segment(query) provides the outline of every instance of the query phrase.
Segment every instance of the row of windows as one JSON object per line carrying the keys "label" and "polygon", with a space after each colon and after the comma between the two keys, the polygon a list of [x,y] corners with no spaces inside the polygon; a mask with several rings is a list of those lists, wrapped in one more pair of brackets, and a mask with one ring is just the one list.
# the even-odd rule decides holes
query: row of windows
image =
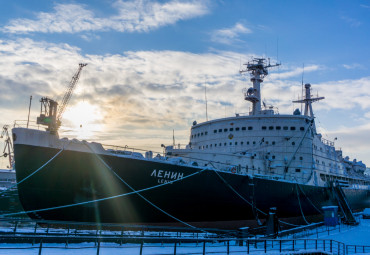
{"label": "row of windows", "polygon": [[[236,127],[235,129],[233,128],[215,129],[214,132],[215,133],[229,132],[238,131],[243,130],[241,131],[249,130],[253,130],[253,127],[251,126],[247,126],[249,127]],[[273,129],[280,130],[289,130],[289,127],[287,126],[282,126],[284,127],[279,126],[273,127],[275,126],[270,126],[269,125],[268,130],[275,130]],[[203,133],[203,132],[196,134],[191,135],[191,138],[199,137],[204,135],[208,135],[208,134],[207,130],[206,132]],[[295,131],[296,129],[296,127],[295,126],[291,126],[290,129],[291,131]],[[262,130],[267,130],[267,126],[262,126]],[[299,130],[304,131],[305,129],[304,127],[300,127]]]}
{"label": "row of windows", "polygon": [[[243,145],[244,145],[244,142],[242,140],[240,143],[236,142],[229,142],[229,145],[227,142],[221,143],[215,143],[214,146],[215,147],[219,146],[220,148],[223,144],[223,146],[227,146],[227,145],[231,146],[233,145],[237,146],[238,144]],[[211,143],[210,145],[205,145],[197,147],[200,149],[205,149],[212,148],[213,145]],[[251,142],[247,141],[246,144],[246,145],[250,145],[251,144],[256,145],[256,141]],[[261,144],[263,143],[267,145],[269,144],[269,141],[264,141],[266,142],[261,141],[260,143],[259,141],[259,145],[263,145]],[[272,141],[271,144],[274,145],[277,143],[274,141]],[[295,144],[295,142],[292,142],[293,147]]]}
{"label": "row of windows", "polygon": [[[247,164],[246,166],[245,169],[246,167],[246,171],[247,173],[249,169],[253,171],[256,170],[260,171],[261,170],[259,166],[257,170],[254,165],[250,168],[249,167]],[[301,170],[300,168],[296,168],[295,171],[296,172],[298,173],[302,171]]]}
{"label": "row of windows", "polygon": [[[275,130],[273,129],[280,130],[289,130],[289,127],[287,126],[282,126],[284,127],[279,126],[273,127],[275,126],[270,126],[269,125],[268,130]],[[296,129],[296,127],[295,126],[291,126],[290,129],[291,131],[295,131]],[[262,126],[262,130],[267,130],[267,126]],[[300,131],[304,131],[305,129],[304,127],[300,127],[299,129]]]}
{"label": "row of windows", "polygon": [[[234,131],[234,128],[226,128],[222,129],[217,129],[219,130],[215,129],[214,131],[215,132],[213,133],[230,132]],[[244,131],[248,129],[249,130],[253,130],[253,127],[251,126],[247,127],[237,127],[236,126],[235,131],[240,131],[240,130]]]}
{"label": "row of windows", "polygon": [[[332,163],[334,164],[330,163],[328,165],[329,167],[333,167],[338,168],[338,166],[340,170],[341,169],[340,165],[336,164]],[[318,164],[320,164],[320,161],[316,159],[315,162]],[[323,161],[322,160],[322,165],[326,166],[325,165],[325,162]]]}

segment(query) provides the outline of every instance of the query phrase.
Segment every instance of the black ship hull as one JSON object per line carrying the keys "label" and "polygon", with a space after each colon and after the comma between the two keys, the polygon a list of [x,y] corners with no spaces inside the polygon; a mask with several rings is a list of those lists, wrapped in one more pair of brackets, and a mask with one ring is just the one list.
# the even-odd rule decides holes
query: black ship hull
{"label": "black ship hull", "polygon": [[[294,219],[319,215],[322,205],[337,205],[334,195],[329,188],[297,184],[295,183],[223,172],[184,165],[171,164],[161,161],[111,155],[97,155],[93,153],[65,150],[35,174],[22,183],[18,185],[18,192],[23,208],[32,219],[59,220],[85,222],[116,223],[124,224],[129,223],[151,224],[156,223],[165,224],[178,222],[173,217],[185,222],[256,222],[256,218],[265,219],[270,207],[277,207],[278,218],[290,218]],[[18,183],[38,169],[61,150],[57,149],[19,144],[15,144],[14,150],[17,181]],[[370,190],[343,188],[352,208],[356,210],[370,206]],[[113,196],[118,197],[91,203],[83,203]],[[120,195],[148,188],[138,194]],[[149,188],[160,184],[166,184],[155,188]],[[60,207],[49,210],[41,209]],[[122,179],[117,178],[113,171]]]}

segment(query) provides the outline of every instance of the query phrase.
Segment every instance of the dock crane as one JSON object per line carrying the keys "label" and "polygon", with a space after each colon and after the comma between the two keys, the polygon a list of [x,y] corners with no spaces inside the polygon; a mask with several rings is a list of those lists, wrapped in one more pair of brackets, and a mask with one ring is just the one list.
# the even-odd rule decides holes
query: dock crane
{"label": "dock crane", "polygon": [[1,156],[8,157],[9,161],[9,165],[8,168],[12,168],[13,166],[14,161],[13,156],[13,146],[12,141],[9,135],[9,127],[8,125],[4,125],[3,128],[0,138],[5,138],[4,145],[3,155]]}
{"label": "dock crane", "polygon": [[64,112],[69,102],[80,76],[82,69],[88,64],[84,63],[80,63],[78,68],[76,72],[69,83],[65,93],[60,106],[58,110],[58,103],[54,100],[47,97],[42,97],[40,100],[41,106],[40,115],[37,119],[37,124],[39,124],[47,126],[47,130],[54,134],[56,134],[58,130],[61,125],[61,120]]}

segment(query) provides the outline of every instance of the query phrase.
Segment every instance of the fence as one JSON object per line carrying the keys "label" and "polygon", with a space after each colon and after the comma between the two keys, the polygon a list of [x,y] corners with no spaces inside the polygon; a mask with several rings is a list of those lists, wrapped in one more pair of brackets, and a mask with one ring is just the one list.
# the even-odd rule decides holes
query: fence
{"label": "fence", "polygon": [[[39,254],[45,251],[55,250],[69,250],[71,255],[75,249],[90,249],[92,254],[99,254],[103,250],[119,249],[120,253],[131,254],[152,254],[150,255],[169,254],[177,255],[184,254],[233,254],[240,253],[247,254],[273,252],[285,252],[304,251],[311,252],[315,251],[326,252],[339,255],[346,254],[346,248],[344,244],[333,240],[301,239],[292,240],[288,239],[273,240],[267,239],[212,239],[164,238],[129,238],[107,237],[95,238],[97,237],[74,237],[46,236],[42,237],[38,236],[18,237],[16,236],[11,238],[7,237],[7,242],[20,243],[24,244],[29,243],[33,246],[8,246],[4,248],[0,245],[0,249],[37,249]],[[82,243],[76,246],[76,242]],[[2,243],[5,241],[0,237]]]}
{"label": "fence", "polygon": [[[348,245],[332,240],[314,238],[327,238],[327,234],[348,230],[348,226],[327,227],[316,224],[299,228],[300,232],[293,232],[284,238],[278,239],[258,239],[257,236],[253,238],[238,238],[237,232],[223,231],[215,229],[207,229],[207,232],[196,232],[192,229],[169,227],[143,226],[108,224],[101,224],[48,221],[32,221],[24,219],[0,221],[0,249],[35,250],[40,254],[49,252],[54,254],[58,250],[63,250],[62,254],[76,254],[83,249],[91,254],[111,253],[113,249],[119,249],[114,253],[139,254],[175,254],[247,254],[272,252],[276,253],[301,251],[308,251],[325,252],[339,255],[370,252],[370,246]],[[305,236],[312,236],[305,239],[297,239]]]}

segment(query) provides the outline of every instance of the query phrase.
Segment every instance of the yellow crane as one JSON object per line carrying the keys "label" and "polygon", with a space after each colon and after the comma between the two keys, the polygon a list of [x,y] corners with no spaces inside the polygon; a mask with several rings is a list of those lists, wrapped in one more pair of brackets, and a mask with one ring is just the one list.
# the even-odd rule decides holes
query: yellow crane
{"label": "yellow crane", "polygon": [[80,63],[78,68],[68,85],[59,108],[57,102],[47,97],[42,97],[40,100],[41,106],[41,110],[40,115],[37,119],[37,124],[46,125],[48,130],[52,133],[56,133],[61,125],[61,120],[64,112],[69,102],[80,76],[82,69],[88,64],[84,63]]}

